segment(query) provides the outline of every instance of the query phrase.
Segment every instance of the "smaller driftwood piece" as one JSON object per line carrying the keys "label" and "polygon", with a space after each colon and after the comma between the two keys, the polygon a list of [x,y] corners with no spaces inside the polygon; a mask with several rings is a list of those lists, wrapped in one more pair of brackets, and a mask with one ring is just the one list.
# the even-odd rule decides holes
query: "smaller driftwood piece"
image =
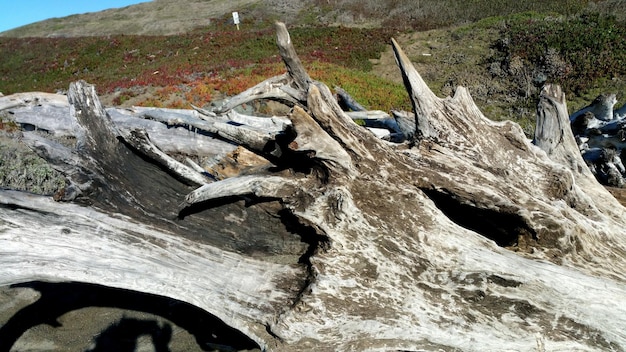
{"label": "smaller driftwood piece", "polygon": [[623,188],[626,184],[626,169],[624,165],[626,158],[626,104],[618,109],[613,110],[617,101],[615,94],[601,94],[590,105],[574,113],[570,117],[571,126],[581,152],[590,169],[601,183],[609,186]]}

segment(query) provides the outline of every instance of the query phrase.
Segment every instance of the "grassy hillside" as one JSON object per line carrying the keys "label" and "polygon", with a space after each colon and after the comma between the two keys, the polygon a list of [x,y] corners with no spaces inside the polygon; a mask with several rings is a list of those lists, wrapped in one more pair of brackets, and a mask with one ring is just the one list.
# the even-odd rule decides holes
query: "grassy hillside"
{"label": "grassy hillside", "polygon": [[425,30],[466,24],[488,17],[503,16],[530,11],[541,13],[551,12],[566,15],[575,14],[586,8],[592,8],[596,11],[617,13],[624,8],[623,0],[607,0],[601,1],[579,0],[507,1],[495,0],[298,0],[153,0],[128,7],[47,20],[2,33],[0,36],[17,37],[47,37],[94,36],[124,34],[155,35],[168,35],[184,33],[199,27],[229,21],[231,11],[238,11],[243,19],[256,23],[279,20],[291,26],[338,25],[357,27],[378,27],[409,28],[415,30]]}
{"label": "grassy hillside", "polygon": [[[538,88],[544,81],[561,83],[567,92],[571,110],[582,107],[600,93],[615,92],[622,103],[626,89],[625,1],[548,0],[534,3],[489,0],[389,1],[316,0],[290,1],[283,0],[249,1],[188,0],[183,7],[182,1],[159,0],[122,9],[52,21],[89,36],[44,38],[41,31],[36,38],[0,37],[0,59],[0,92],[7,94],[22,91],[57,91],[66,89],[71,81],[83,79],[96,84],[106,103],[184,107],[206,104],[222,96],[235,94],[283,70],[274,43],[273,21],[287,16],[295,47],[313,77],[330,85],[340,85],[371,109],[411,109],[388,45],[390,37],[398,39],[430,86],[439,95],[450,95],[458,84],[468,87],[483,111],[492,119],[512,119],[520,122],[528,133],[532,132]],[[165,35],[139,35],[110,17],[129,16],[135,24],[150,21],[165,29],[171,21],[184,24],[185,33]],[[243,22],[238,32],[230,22],[230,10],[241,7]],[[110,30],[124,31],[124,35],[94,35],[103,22]],[[199,13],[206,5],[213,5],[212,19]],[[91,23],[88,16],[96,16],[101,22]],[[196,17],[186,17],[191,10]]]}
{"label": "grassy hillside", "polygon": [[[217,18],[235,11],[250,8],[261,1],[257,0],[152,0],[146,2],[122,8],[105,10],[105,11],[70,16],[62,18],[55,18],[39,22],[2,33],[0,35],[10,37],[65,37],[114,35],[125,34],[148,35],[166,35],[184,33],[197,27],[209,25]],[[276,0],[266,1],[268,8],[274,8]],[[293,14],[289,7],[283,7],[288,13]],[[277,5],[279,12],[281,7]]]}

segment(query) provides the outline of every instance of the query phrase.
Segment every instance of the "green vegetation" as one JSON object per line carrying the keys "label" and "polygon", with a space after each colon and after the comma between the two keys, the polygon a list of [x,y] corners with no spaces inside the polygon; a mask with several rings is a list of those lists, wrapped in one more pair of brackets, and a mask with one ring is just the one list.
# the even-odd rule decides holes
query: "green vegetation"
{"label": "green vegetation", "polygon": [[411,105],[404,86],[382,79],[369,73],[354,69],[349,69],[331,64],[317,62],[313,62],[308,68],[310,74],[312,78],[326,83],[330,87],[339,86],[350,93],[354,97],[365,107],[369,109],[376,110],[389,111],[393,109],[411,111]]}
{"label": "green vegetation", "polygon": [[[0,185],[13,189],[20,190],[26,190],[40,194],[51,194],[65,185],[63,176],[51,168],[49,164],[35,154],[16,139],[3,139],[3,143],[0,146]],[[16,129],[16,127],[7,128],[7,124],[3,122],[0,125],[0,133],[4,133]]]}
{"label": "green vegetation", "polygon": [[561,84],[567,91],[578,94],[598,86],[604,81],[626,76],[626,23],[617,21],[615,17],[603,16],[596,14],[586,14],[567,20],[563,18],[517,18],[508,22],[502,36],[510,43],[502,49],[507,57],[519,57],[534,66],[542,69],[548,80]]}
{"label": "green vegetation", "polygon": [[[273,26],[266,25],[253,30],[237,31],[220,26],[199,29],[187,34],[172,36],[122,36],[67,38],[0,38],[0,51],[13,53],[0,59],[0,91],[7,94],[23,91],[57,91],[66,89],[70,82],[80,79],[96,83],[101,95],[138,86],[164,87],[186,85],[192,87],[180,87],[181,92],[192,93],[191,99],[194,104],[207,103],[206,99],[198,99],[199,95],[209,99],[211,89],[230,95],[235,94],[273,75],[283,72],[277,52]],[[322,64],[329,70],[337,69],[336,75],[346,77],[345,70],[352,70],[364,80],[363,72],[371,71],[370,59],[377,58],[392,34],[388,30],[333,27],[321,27],[305,28],[299,27],[291,30],[291,36],[305,65]],[[386,87],[376,76],[370,75],[369,79],[375,86]],[[120,103],[132,97],[132,93],[125,92],[117,98]],[[363,102],[377,107],[378,101],[370,100]]]}
{"label": "green vegetation", "polygon": [[619,99],[623,101],[626,88],[626,23],[611,15],[584,12],[576,16],[565,17],[552,14],[522,13],[502,19],[491,28],[500,28],[497,38],[491,45],[492,53],[485,61],[485,65],[496,80],[506,80],[510,91],[519,97],[518,106],[532,112],[541,86],[543,82],[560,84],[564,88],[571,112],[588,104],[600,93],[617,93]]}

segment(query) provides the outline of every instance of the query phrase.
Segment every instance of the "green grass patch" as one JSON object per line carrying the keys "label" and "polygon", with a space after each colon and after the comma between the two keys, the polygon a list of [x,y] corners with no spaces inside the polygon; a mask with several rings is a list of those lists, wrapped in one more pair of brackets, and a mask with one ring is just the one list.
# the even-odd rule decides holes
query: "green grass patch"
{"label": "green grass patch", "polygon": [[[187,34],[172,36],[120,36],[73,38],[0,38],[0,52],[11,54],[0,57],[0,91],[6,94],[24,91],[55,91],[67,89],[70,82],[80,79],[96,83],[100,92],[105,93],[133,86],[166,86],[197,81],[199,76],[231,75],[232,71],[280,63],[273,26],[265,24],[254,30],[237,30],[218,27],[199,29]],[[369,59],[377,58],[390,38],[388,30],[376,29],[320,28],[293,28],[291,33],[296,49],[303,60],[313,60],[364,71],[372,69]]]}
{"label": "green grass patch", "polygon": [[367,109],[376,110],[389,111],[393,109],[411,111],[412,109],[409,98],[404,86],[387,81],[371,73],[365,72],[359,70],[340,67],[332,64],[317,62],[312,62],[306,65],[308,70],[312,78],[325,83],[332,89],[336,86],[339,86],[345,90],[357,101]]}
{"label": "green grass patch", "polygon": [[[114,104],[123,104],[137,96],[136,90],[128,89],[135,87],[156,87],[154,95],[136,103],[145,106],[187,107],[191,104],[201,106],[210,103],[216,94],[235,95],[270,77],[283,73],[285,68],[276,48],[274,24],[264,23],[247,26],[254,29],[238,30],[219,22],[209,27],[200,28],[189,33],[175,36],[120,36],[73,38],[0,38],[0,51],[12,53],[0,58],[0,91],[7,94],[25,91],[44,91],[53,92],[66,89],[71,82],[82,79],[96,84],[100,95],[120,91],[113,101]],[[296,27],[289,31],[298,54],[313,77],[328,84],[331,88],[335,85],[343,87],[363,104],[373,109],[388,110],[392,108],[411,109],[403,87],[382,80],[370,73],[372,66],[370,59],[376,59],[385,48],[392,34],[388,29],[365,29],[334,27]]]}

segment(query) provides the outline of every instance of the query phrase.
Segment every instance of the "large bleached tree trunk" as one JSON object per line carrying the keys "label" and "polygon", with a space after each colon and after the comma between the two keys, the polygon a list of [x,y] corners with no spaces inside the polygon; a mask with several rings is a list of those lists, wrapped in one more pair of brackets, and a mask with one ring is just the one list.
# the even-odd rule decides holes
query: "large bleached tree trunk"
{"label": "large bleached tree trunk", "polygon": [[[285,26],[277,23],[278,45],[288,73],[268,80],[230,100],[214,111],[188,111],[103,109],[93,87],[80,81],[72,85],[68,97],[70,122],[62,124],[77,143],[69,147],[27,132],[22,138],[69,180],[54,198],[7,190],[0,192],[0,285],[6,285],[35,280],[87,282],[174,298],[204,309],[257,342],[262,349],[281,351],[339,350],[462,350],[466,351],[537,350],[626,350],[626,211],[594,178],[582,160],[570,129],[564,95],[558,86],[545,86],[538,105],[538,126],[533,145],[516,124],[485,119],[464,87],[457,88],[454,97],[438,98],[429,89],[396,42],[391,43],[415,112],[398,114],[398,125],[408,140],[403,143],[388,143],[352,121],[325,85],[310,78],[297,57]],[[242,154],[257,154],[251,167],[235,163],[234,171],[199,170],[195,163],[180,163],[179,155]],[[235,106],[259,97],[280,100],[294,106],[287,118],[247,118],[232,111]],[[200,132],[181,131],[180,126]]]}

